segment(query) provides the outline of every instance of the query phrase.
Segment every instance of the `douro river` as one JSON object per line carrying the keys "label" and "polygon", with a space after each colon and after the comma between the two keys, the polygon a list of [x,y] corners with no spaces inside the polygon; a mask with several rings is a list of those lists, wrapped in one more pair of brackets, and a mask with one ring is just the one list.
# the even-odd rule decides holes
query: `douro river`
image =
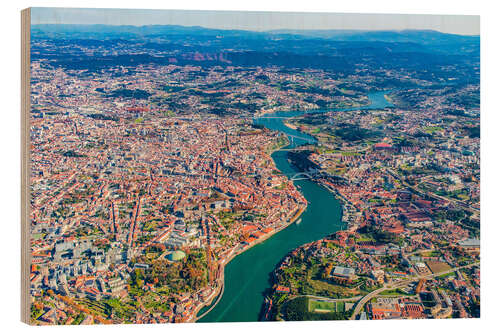
{"label": "douro river", "polygon": [[[342,228],[341,215],[341,205],[330,191],[309,180],[299,180],[294,182],[308,202],[308,206],[302,215],[300,223],[291,225],[260,244],[256,245],[233,259],[225,268],[225,287],[223,296],[217,305],[209,313],[199,320],[199,322],[240,322],[257,321],[263,304],[265,290],[270,287],[270,274],[287,253],[303,244],[318,240]],[[255,120],[255,123],[263,125],[272,130],[276,130],[294,136],[288,148],[292,148],[302,144],[315,142],[313,137],[284,126],[282,119],[269,117],[292,117],[304,114],[303,110],[268,114]],[[315,111],[313,112],[346,111],[360,109],[382,108],[391,105],[384,97],[385,92],[378,92],[367,95],[372,102],[369,106],[360,108],[342,109]],[[285,174],[291,174],[298,171],[288,162],[286,151],[276,151],[272,156],[278,169]]]}

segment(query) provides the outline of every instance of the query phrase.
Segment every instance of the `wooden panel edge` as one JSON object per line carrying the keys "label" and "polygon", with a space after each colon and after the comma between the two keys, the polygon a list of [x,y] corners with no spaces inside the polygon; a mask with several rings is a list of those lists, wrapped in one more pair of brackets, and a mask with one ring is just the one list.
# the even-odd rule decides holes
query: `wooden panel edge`
{"label": "wooden panel edge", "polygon": [[31,304],[29,290],[30,292],[30,268],[31,262],[30,239],[30,201],[29,180],[30,174],[29,170],[30,156],[30,138],[29,134],[30,122],[29,116],[30,112],[30,39],[31,17],[30,7],[21,11],[21,215],[21,321],[27,324],[31,324],[30,315]]}

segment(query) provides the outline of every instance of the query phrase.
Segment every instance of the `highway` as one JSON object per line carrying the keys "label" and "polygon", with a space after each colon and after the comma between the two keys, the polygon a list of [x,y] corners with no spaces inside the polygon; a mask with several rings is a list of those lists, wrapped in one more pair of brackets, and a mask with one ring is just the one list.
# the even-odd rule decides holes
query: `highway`
{"label": "highway", "polygon": [[347,298],[330,298],[321,296],[313,295],[291,295],[288,300],[294,299],[300,297],[307,297],[316,300],[320,300],[330,302],[352,302],[360,300],[363,296],[358,296]]}

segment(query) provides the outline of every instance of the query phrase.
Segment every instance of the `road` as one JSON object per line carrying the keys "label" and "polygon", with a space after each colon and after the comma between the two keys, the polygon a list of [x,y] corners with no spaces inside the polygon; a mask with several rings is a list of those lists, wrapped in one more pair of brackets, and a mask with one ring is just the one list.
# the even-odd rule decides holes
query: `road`
{"label": "road", "polygon": [[403,281],[399,281],[394,284],[390,284],[388,285],[373,291],[363,297],[357,304],[350,319],[350,320],[354,320],[364,306],[370,299],[384,291],[395,289],[419,280],[424,278],[427,279],[457,271],[461,269],[468,268],[479,265],[479,261],[471,264],[454,268],[446,271],[426,275],[422,275],[411,278]]}
{"label": "road", "polygon": [[314,295],[291,295],[288,300],[294,299],[300,297],[307,297],[311,299],[317,300],[321,300],[331,302],[350,302],[357,301],[363,297],[364,296],[357,296],[349,298],[337,298],[337,299],[320,296]]}

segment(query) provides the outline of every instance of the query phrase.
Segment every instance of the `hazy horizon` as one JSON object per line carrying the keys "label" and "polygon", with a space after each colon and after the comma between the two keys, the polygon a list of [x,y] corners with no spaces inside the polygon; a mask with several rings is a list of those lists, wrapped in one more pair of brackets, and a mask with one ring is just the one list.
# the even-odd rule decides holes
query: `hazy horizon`
{"label": "hazy horizon", "polygon": [[390,31],[415,30],[432,30],[444,33],[461,35],[480,36],[480,17],[476,15],[432,15],[410,14],[375,14],[288,12],[222,11],[184,10],[146,9],[113,9],[67,8],[31,7],[31,25],[44,24],[101,25],[126,26],[132,26],[175,25],[189,27],[199,27],[211,29],[256,31],[261,32],[276,30],[303,30]]}

